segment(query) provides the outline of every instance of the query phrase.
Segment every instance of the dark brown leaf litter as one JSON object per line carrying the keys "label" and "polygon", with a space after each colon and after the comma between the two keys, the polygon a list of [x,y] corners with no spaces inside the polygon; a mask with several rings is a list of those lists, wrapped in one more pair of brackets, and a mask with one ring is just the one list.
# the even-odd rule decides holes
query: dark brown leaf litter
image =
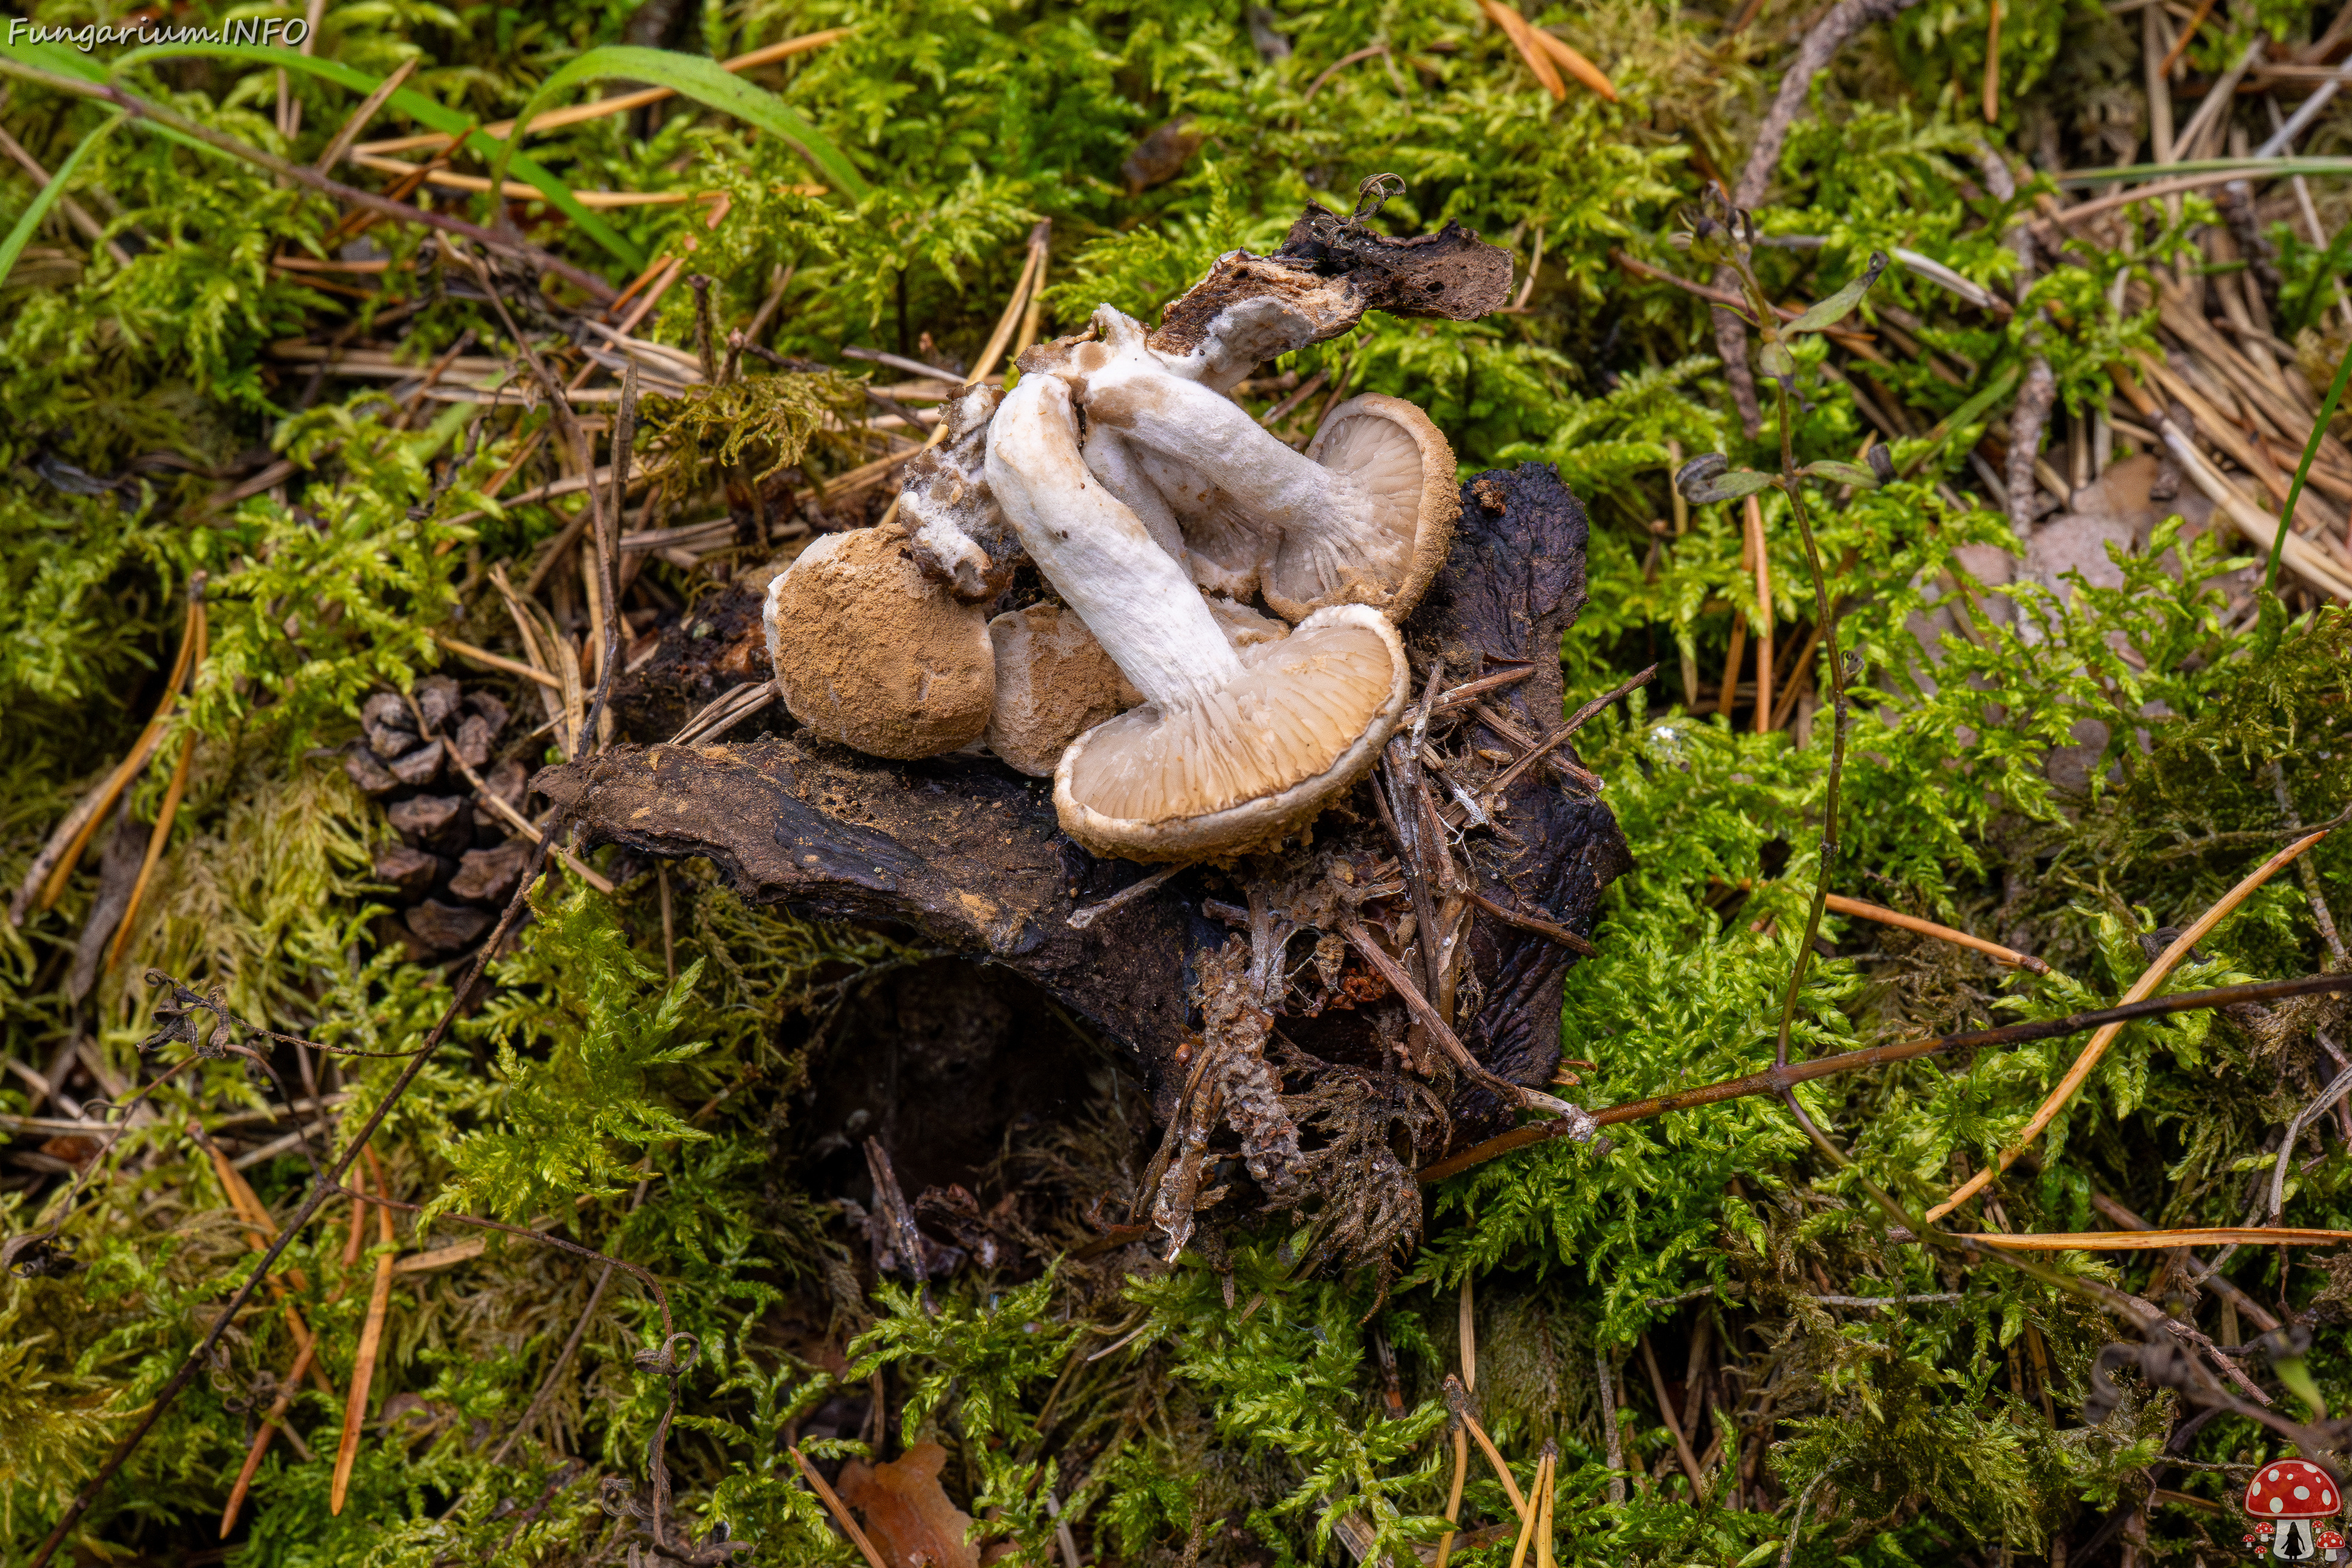
{"label": "dark brown leaf litter", "polygon": [[[1338,937],[1351,919],[1436,997],[1472,1058],[1507,1085],[1544,1085],[1557,1068],[1562,975],[1575,954],[1546,936],[1482,915],[1469,893],[1590,937],[1608,883],[1631,867],[1623,838],[1602,799],[1539,766],[1510,773],[1508,763],[1559,726],[1559,638],[1583,605],[1586,523],[1582,509],[1547,466],[1475,478],[1449,565],[1404,630],[1423,679],[1441,661],[1446,687],[1532,665],[1529,676],[1433,718],[1405,797],[1395,759],[1317,824],[1312,842],[1229,868],[1192,867],[1075,930],[1070,917],[1148,878],[1148,868],[1092,858],[1058,831],[1047,784],[976,753],[887,763],[800,735],[708,748],[631,745],[541,773],[533,784],[598,840],[658,857],[706,857],[744,899],[898,929],[1017,975],[1129,1053],[1171,1136],[1149,1180],[1177,1183],[1145,1198],[1176,1226],[1192,1212],[1246,1213],[1218,1150],[1237,1153],[1261,1202],[1313,1208],[1326,1254],[1367,1261],[1412,1241],[1421,1219],[1412,1165],[1508,1126],[1515,1109],[1451,1065],[1391,987]],[[1425,910],[1455,933],[1434,983],[1420,942]],[[1415,813],[1411,868],[1382,789]],[[1560,774],[1588,777],[1565,744]],[[1219,1092],[1196,1098],[1213,1058]],[[1017,1058],[1023,1031],[1012,1030],[1003,1049]]]}

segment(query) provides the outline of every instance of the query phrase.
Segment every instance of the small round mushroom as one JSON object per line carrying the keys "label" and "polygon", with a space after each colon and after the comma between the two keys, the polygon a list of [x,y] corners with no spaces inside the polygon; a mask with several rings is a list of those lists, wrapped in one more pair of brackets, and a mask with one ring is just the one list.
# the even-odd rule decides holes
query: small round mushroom
{"label": "small round mushroom", "polygon": [[1051,776],[1066,746],[1078,734],[1143,701],[1143,696],[1128,681],[1079,616],[1056,605],[1040,604],[997,616],[987,625],[996,658],[995,700],[984,737],[991,750],[1010,765],[1032,776]]}
{"label": "small round mushroom", "polygon": [[895,524],[824,536],[809,546],[768,588],[764,623],[778,690],[793,717],[826,739],[877,756],[908,760],[955,750],[981,738],[994,700],[995,660],[982,606],[961,601],[916,563],[907,530]]}
{"label": "small round mushroom", "polygon": [[1064,829],[1095,853],[1158,861],[1234,855],[1268,845],[1301,827],[1370,766],[1403,710],[1410,672],[1393,628],[1377,613],[1351,605],[1320,613],[1285,638],[1236,651],[1183,566],[1155,542],[1141,521],[1088,470],[1079,448],[1076,408],[1063,376],[1034,373],[1008,395],[991,425],[986,474],[992,490],[1038,568],[1146,700],[1144,705],[1086,732],[1064,752],[1055,773],[1056,811]]}
{"label": "small round mushroom", "polygon": [[1202,581],[1238,596],[1248,590],[1246,561],[1255,553],[1268,605],[1294,622],[1326,605],[1364,603],[1400,621],[1410,612],[1443,562],[1459,510],[1451,448],[1424,414],[1400,399],[1366,395],[1335,411],[1307,456],[1295,452],[1213,387],[1178,374],[1148,345],[1141,324],[1106,306],[1094,316],[1100,340],[1074,348],[1067,373],[1081,382],[1087,416],[1147,454],[1141,467],[1184,525],[1188,546],[1212,571]]}

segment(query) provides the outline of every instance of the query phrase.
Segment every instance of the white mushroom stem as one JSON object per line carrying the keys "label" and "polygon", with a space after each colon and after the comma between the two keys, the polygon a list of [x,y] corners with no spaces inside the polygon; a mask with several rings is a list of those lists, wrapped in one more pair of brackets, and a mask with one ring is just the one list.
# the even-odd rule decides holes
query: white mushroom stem
{"label": "white mushroom stem", "polygon": [[1145,699],[1168,710],[1204,700],[1242,675],[1242,666],[1180,560],[1160,545],[1136,514],[1090,472],[1080,452],[1075,414],[1067,384],[1051,374],[1026,375],[998,409],[991,425],[986,468],[992,491],[1040,570]]}
{"label": "white mushroom stem", "polygon": [[1103,342],[1083,348],[1074,362],[1083,376],[1087,416],[1195,474],[1209,476],[1235,507],[1261,525],[1330,564],[1339,575],[1366,575],[1396,566],[1399,544],[1379,521],[1379,498],[1347,476],[1310,461],[1263,428],[1243,408],[1209,385],[1177,374],[1147,344],[1141,324],[1106,306],[1094,316]]}
{"label": "white mushroom stem", "polygon": [[1154,542],[1179,563],[1187,560],[1187,549],[1181,526],[1162,493],[1138,464],[1138,456],[1120,434],[1099,425],[1088,431],[1084,446],[1085,465],[1119,501],[1134,512]]}

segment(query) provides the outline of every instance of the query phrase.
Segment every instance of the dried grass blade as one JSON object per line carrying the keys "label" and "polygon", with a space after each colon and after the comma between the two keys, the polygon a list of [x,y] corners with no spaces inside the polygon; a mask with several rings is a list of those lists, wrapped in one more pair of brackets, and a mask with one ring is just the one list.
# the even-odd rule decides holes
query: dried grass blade
{"label": "dried grass blade", "polygon": [[436,630],[434,639],[447,650],[473,662],[560,690],[562,684],[558,679],[542,669],[499,655]]}
{"label": "dried grass blade", "polygon": [[356,109],[313,166],[321,174],[330,174],[350,151],[358,135],[389,99],[404,82],[423,56],[419,54],[404,61],[370,93]]}
{"label": "dried grass blade", "polygon": [[[2095,1033],[2058,1086],[2047,1097],[2012,1145],[2003,1150],[1998,1159],[1958,1187],[1944,1202],[1927,1211],[1925,1219],[1933,1223],[1983,1190],[1994,1177],[2005,1172],[2032,1141],[2039,1137],[2083,1085],[2125,1025],[2114,1023]],[[2305,837],[2278,852],[2223,896],[2165,950],[2120,999],[2125,1005],[2149,998],[2193,948],[2251,894],[2326,837],[2326,830]]]}
{"label": "dried grass blade", "polygon": [[[349,1482],[362,1436],[370,1390],[382,1342],[391,1292],[394,1260],[393,1225],[390,1209],[377,1206],[380,1247],[372,1293],[358,1345],[332,1477],[330,1503],[331,1514],[340,1515],[347,1498]],[[372,1150],[364,1151],[376,1191],[389,1194],[380,1163]]]}

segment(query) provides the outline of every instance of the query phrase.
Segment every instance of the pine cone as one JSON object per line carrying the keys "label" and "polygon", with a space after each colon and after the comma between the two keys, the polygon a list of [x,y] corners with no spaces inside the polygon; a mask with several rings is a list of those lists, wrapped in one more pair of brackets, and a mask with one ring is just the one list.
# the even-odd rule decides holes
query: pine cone
{"label": "pine cone", "polygon": [[492,795],[520,814],[529,797],[528,737],[516,735],[502,756],[494,751],[511,717],[505,702],[487,689],[467,689],[449,676],[432,676],[416,683],[414,711],[399,692],[381,691],[368,698],[362,710],[362,737],[345,747],[342,764],[354,784],[382,805],[394,835],[375,851],[374,872],[404,912],[384,918],[381,935],[403,942],[415,960],[438,959],[461,952],[481,938],[510,897],[529,858],[530,846],[496,809],[479,801],[457,763],[476,772]]}

